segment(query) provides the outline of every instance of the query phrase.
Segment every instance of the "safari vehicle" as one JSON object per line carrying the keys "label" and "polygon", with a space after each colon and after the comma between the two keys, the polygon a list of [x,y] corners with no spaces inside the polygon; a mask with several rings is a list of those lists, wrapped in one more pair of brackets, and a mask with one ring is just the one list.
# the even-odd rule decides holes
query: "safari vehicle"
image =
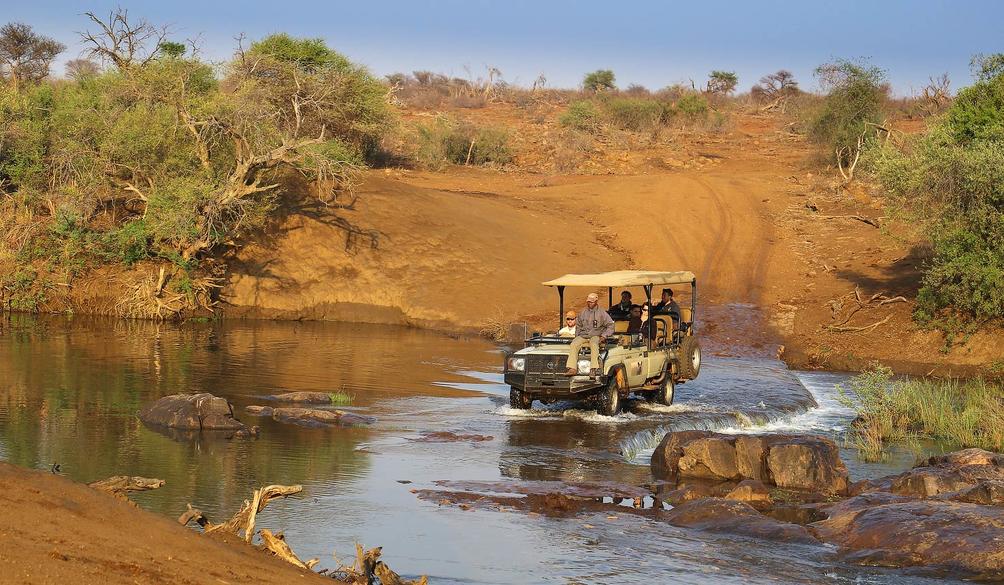
{"label": "safari vehicle", "polygon": [[615,332],[599,350],[599,376],[590,376],[589,347],[584,345],[577,359],[577,375],[566,376],[566,363],[573,338],[535,333],[526,340],[526,347],[506,357],[504,368],[504,381],[510,388],[510,403],[513,408],[529,410],[534,400],[550,403],[568,400],[594,401],[600,414],[613,416],[621,410],[623,400],[632,393],[664,405],[672,405],[676,385],[697,378],[701,364],[701,352],[696,336],[695,316],[697,299],[696,276],[689,271],[663,272],[631,270],[592,274],[570,274],[542,283],[557,289],[559,300],[559,326],[565,311],[565,289],[569,287],[592,289],[607,288],[608,310],[613,304],[613,289],[642,288],[649,303],[655,289],[663,285],[690,285],[690,308],[681,307],[678,321],[668,314],[653,314],[645,325],[648,329],[647,335],[627,333],[628,321],[615,319]]}

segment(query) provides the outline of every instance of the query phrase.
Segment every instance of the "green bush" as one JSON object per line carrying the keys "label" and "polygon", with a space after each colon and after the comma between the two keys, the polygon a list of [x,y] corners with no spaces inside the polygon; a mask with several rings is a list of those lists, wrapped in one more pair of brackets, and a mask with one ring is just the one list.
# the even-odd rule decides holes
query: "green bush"
{"label": "green bush", "polygon": [[675,111],[690,120],[694,120],[706,117],[709,110],[709,106],[707,100],[702,96],[696,93],[692,93],[683,96],[678,99],[674,106]]}
{"label": "green bush", "polygon": [[482,165],[506,165],[513,161],[514,156],[509,145],[510,137],[506,130],[489,127],[481,127],[465,122],[459,122],[442,116],[433,124],[419,127],[416,157],[420,162],[432,168],[440,168],[444,163]]}
{"label": "green bush", "polygon": [[881,123],[881,108],[887,93],[884,70],[869,65],[840,60],[818,67],[815,73],[827,94],[808,126],[810,137],[817,143],[826,147],[831,152],[838,152],[842,163],[848,163],[857,150],[860,138],[866,136],[872,128],[871,124]]}
{"label": "green bush", "polygon": [[600,125],[600,113],[593,102],[589,100],[579,100],[569,104],[568,109],[559,118],[559,122],[562,126],[588,132],[592,132],[598,129]]}
{"label": "green bush", "polygon": [[951,133],[954,141],[960,144],[968,144],[975,141],[985,141],[1004,142],[1004,74],[990,79],[979,82],[960,91],[946,115],[945,124]]}
{"label": "green bush", "polygon": [[614,126],[626,130],[637,131],[650,128],[660,123],[664,118],[665,106],[660,102],[655,100],[642,98],[613,98],[605,101],[604,106],[606,114]]}

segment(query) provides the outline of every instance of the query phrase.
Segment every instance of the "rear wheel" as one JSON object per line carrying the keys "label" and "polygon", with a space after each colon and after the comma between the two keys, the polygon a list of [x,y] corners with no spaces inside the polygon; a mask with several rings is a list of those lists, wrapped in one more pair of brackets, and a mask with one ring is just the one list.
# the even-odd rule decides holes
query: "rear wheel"
{"label": "rear wheel", "polygon": [[679,358],[680,374],[681,378],[689,380],[695,379],[699,374],[701,363],[701,350],[696,338],[692,336],[683,337],[679,350]]}
{"label": "rear wheel", "polygon": [[600,403],[597,409],[599,414],[607,416],[614,416],[619,413],[621,406],[621,399],[616,375],[611,375],[606,386],[601,392],[600,399]]}
{"label": "rear wheel", "polygon": [[533,399],[523,391],[518,389],[512,388],[510,391],[510,406],[515,409],[526,410],[531,408]]}

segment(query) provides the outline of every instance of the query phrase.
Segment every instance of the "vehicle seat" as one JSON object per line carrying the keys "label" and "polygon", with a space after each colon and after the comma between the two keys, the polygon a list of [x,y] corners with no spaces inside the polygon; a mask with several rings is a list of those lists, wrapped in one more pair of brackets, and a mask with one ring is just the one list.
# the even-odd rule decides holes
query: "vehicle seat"
{"label": "vehicle seat", "polygon": [[692,310],[689,308],[683,308],[681,307],[680,311],[680,315],[681,321],[688,324],[692,323]]}
{"label": "vehicle seat", "polygon": [[618,321],[620,320],[614,322],[615,327],[614,329],[615,333],[626,333],[629,325],[629,321],[623,320],[625,321]]}

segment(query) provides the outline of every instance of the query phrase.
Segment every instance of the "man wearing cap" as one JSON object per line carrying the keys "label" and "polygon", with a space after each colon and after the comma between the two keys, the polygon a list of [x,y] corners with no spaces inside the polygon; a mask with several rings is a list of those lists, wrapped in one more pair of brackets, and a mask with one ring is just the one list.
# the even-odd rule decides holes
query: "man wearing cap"
{"label": "man wearing cap", "polygon": [[570,310],[565,315],[564,326],[559,329],[558,334],[559,337],[572,338],[576,336],[576,322],[577,316],[575,310]]}
{"label": "man wearing cap", "polygon": [[609,314],[598,306],[598,294],[590,293],[586,299],[586,308],[581,311],[576,320],[576,336],[570,345],[569,355],[566,364],[565,376],[573,376],[577,374],[577,364],[580,348],[588,341],[590,348],[590,375],[594,376],[599,374],[599,352],[607,337],[614,333],[614,323]]}

